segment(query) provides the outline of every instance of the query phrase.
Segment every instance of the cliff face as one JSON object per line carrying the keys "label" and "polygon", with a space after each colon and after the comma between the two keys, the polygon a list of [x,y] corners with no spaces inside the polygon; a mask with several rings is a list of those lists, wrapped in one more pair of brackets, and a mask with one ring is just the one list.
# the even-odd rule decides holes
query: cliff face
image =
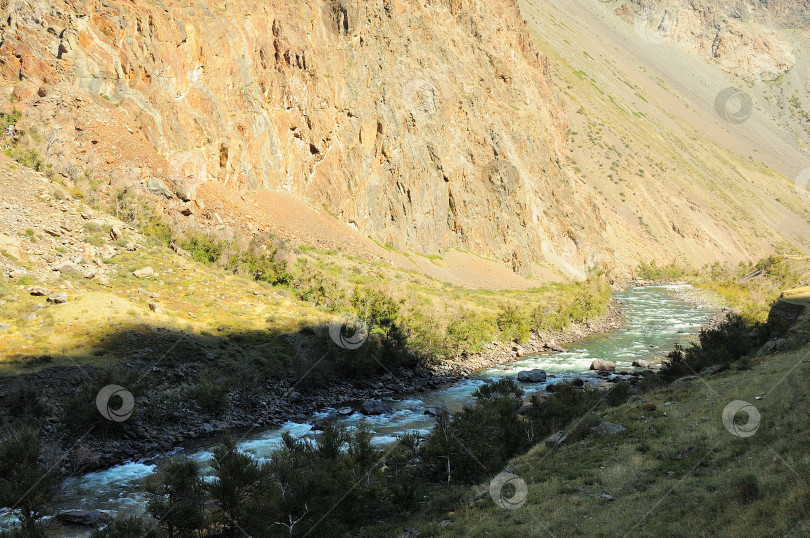
{"label": "cliff face", "polygon": [[[153,176],[186,187],[214,181],[245,197],[258,188],[281,189],[325,207],[341,221],[380,242],[424,253],[457,247],[504,262],[522,274],[530,274],[533,262],[546,262],[573,275],[591,265],[610,262],[601,236],[605,226],[597,208],[586,200],[561,167],[567,125],[565,112],[552,94],[546,58],[536,53],[515,0],[380,0],[357,2],[343,0],[188,2],[159,1],[2,0],[10,15],[0,28],[0,71],[28,116],[44,133],[49,158],[66,177],[88,168],[117,188],[146,184]],[[178,202],[165,201],[168,211]]]}
{"label": "cliff face", "polygon": [[616,8],[616,13],[628,22],[635,24],[638,30],[653,40],[667,40],[677,44],[688,51],[716,62],[721,69],[750,81],[775,79],[792,68],[796,62],[793,47],[784,35],[774,32],[774,28],[806,28],[810,22],[810,6],[805,0],[745,0],[741,1],[691,0],[630,0]]}

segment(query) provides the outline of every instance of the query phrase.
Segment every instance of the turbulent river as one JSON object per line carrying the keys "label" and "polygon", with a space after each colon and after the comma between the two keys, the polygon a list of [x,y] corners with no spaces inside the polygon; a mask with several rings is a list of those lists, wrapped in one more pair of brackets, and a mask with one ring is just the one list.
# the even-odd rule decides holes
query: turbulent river
{"label": "turbulent river", "polygon": [[[631,361],[665,354],[677,343],[686,344],[715,312],[693,306],[673,298],[670,291],[677,286],[651,286],[631,289],[615,295],[625,313],[625,326],[607,333],[587,338],[570,344],[564,352],[528,356],[518,361],[482,371],[454,384],[403,399],[388,402],[395,411],[391,414],[365,417],[358,412],[342,417],[333,409],[326,409],[312,415],[307,423],[288,422],[280,428],[252,434],[239,443],[240,448],[260,458],[267,458],[279,445],[284,431],[298,437],[317,435],[312,423],[335,420],[350,427],[365,419],[375,434],[374,441],[380,445],[391,443],[402,433],[411,431],[428,432],[436,419],[424,413],[426,408],[444,406],[453,412],[472,400],[471,393],[487,380],[516,375],[521,370],[540,368],[550,374],[546,383],[523,384],[527,392],[541,391],[546,384],[579,377],[585,379],[597,377],[588,369],[593,359],[599,358],[616,362],[618,371],[623,369],[632,370]],[[65,480],[54,512],[71,509],[98,509],[116,512],[142,513],[145,509],[146,497],[142,487],[142,480],[155,471],[156,461],[133,462]],[[208,473],[212,445],[186,447],[182,452],[200,461]]]}

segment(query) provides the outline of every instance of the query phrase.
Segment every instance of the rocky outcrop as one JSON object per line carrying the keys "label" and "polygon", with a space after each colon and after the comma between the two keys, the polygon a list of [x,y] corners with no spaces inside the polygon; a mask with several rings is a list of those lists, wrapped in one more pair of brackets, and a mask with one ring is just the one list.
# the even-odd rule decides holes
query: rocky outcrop
{"label": "rocky outcrop", "polygon": [[783,36],[769,28],[773,24],[789,27],[807,27],[810,17],[810,7],[803,0],[780,0],[776,1],[758,0],[735,1],[683,0],[630,0],[616,9],[616,13],[643,33],[657,42],[670,41],[690,52],[714,61],[721,69],[750,81],[775,79],[793,67],[796,62],[792,46]]}
{"label": "rocky outcrop", "polygon": [[585,267],[610,264],[611,251],[601,241],[605,226],[599,211],[562,168],[566,127],[565,112],[551,91],[548,61],[535,50],[515,0],[445,0],[426,4],[412,0],[349,2],[342,0],[307,0],[299,2],[240,0],[225,6],[206,0],[193,4],[114,0],[102,4],[81,0],[28,0],[9,3],[10,17],[0,25],[0,74],[25,110],[27,120],[39,126],[57,172],[69,177],[86,169],[115,189],[140,187],[154,193],[168,212],[184,208],[174,196],[192,200],[196,186],[206,182],[221,182],[237,197],[261,188],[285,190],[301,200],[314,200],[351,227],[395,248],[431,252],[460,248],[495,259],[522,274],[531,274],[533,263],[545,263],[568,275],[582,275]]}
{"label": "rocky outcrop", "polygon": [[595,426],[590,428],[590,432],[594,435],[598,437],[603,437],[617,434],[623,432],[628,429],[621,424],[606,422],[602,422]]}

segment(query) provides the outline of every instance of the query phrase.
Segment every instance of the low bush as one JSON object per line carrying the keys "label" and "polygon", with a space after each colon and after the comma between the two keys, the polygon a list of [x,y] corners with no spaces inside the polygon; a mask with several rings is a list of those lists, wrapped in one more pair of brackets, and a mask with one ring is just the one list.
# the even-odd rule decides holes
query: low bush
{"label": "low bush", "polygon": [[605,402],[609,405],[614,407],[626,403],[632,395],[632,387],[627,381],[622,381],[617,383],[610,389],[605,397]]}
{"label": "low bush", "polygon": [[662,370],[660,374],[664,379],[670,382],[682,376],[693,375],[710,366],[722,365],[726,366],[755,352],[767,339],[770,333],[765,325],[747,322],[741,315],[731,314],[725,320],[716,327],[701,330],[698,336],[698,341],[685,348],[677,346],[675,350],[668,355],[670,361]]}
{"label": "low bush", "polygon": [[209,414],[220,414],[227,410],[229,406],[229,383],[218,380],[205,378],[186,391],[186,397],[197,403],[204,413]]}
{"label": "low bush", "polygon": [[530,321],[528,316],[517,305],[511,304],[502,306],[496,318],[496,323],[501,335],[502,339],[506,341],[514,341],[520,343],[524,343],[528,340],[530,332]]}

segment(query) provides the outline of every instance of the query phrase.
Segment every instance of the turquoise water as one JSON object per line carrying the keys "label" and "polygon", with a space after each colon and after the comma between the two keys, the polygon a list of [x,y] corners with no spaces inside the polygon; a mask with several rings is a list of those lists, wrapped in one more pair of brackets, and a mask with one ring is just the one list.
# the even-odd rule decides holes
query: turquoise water
{"label": "turquoise water", "polygon": [[[669,291],[678,286],[656,286],[628,290],[615,295],[626,315],[625,327],[601,335],[590,337],[569,345],[565,352],[529,356],[519,361],[485,370],[455,384],[390,402],[394,410],[393,414],[365,417],[358,412],[346,417],[338,416],[335,409],[326,409],[313,415],[310,422],[334,420],[352,427],[364,419],[375,433],[374,443],[382,445],[395,441],[396,436],[408,431],[428,432],[434,422],[433,418],[423,413],[426,408],[444,406],[451,410],[458,409],[471,400],[471,393],[487,380],[516,375],[520,370],[540,368],[550,374],[546,384],[525,384],[527,391],[542,390],[547,383],[555,383],[564,379],[597,377],[589,369],[592,359],[600,358],[617,363],[617,370],[630,369],[632,360],[665,355],[676,343],[687,344],[714,311],[694,307],[671,297]],[[154,463],[132,462],[94,473],[68,479],[65,483],[57,510],[78,508],[142,512],[146,503],[141,482],[156,469]],[[266,458],[280,445],[282,433],[288,432],[298,437],[316,435],[312,424],[288,422],[278,429],[255,433],[240,442],[240,448],[261,458]],[[210,446],[186,449],[188,455],[206,464],[211,457]]]}

